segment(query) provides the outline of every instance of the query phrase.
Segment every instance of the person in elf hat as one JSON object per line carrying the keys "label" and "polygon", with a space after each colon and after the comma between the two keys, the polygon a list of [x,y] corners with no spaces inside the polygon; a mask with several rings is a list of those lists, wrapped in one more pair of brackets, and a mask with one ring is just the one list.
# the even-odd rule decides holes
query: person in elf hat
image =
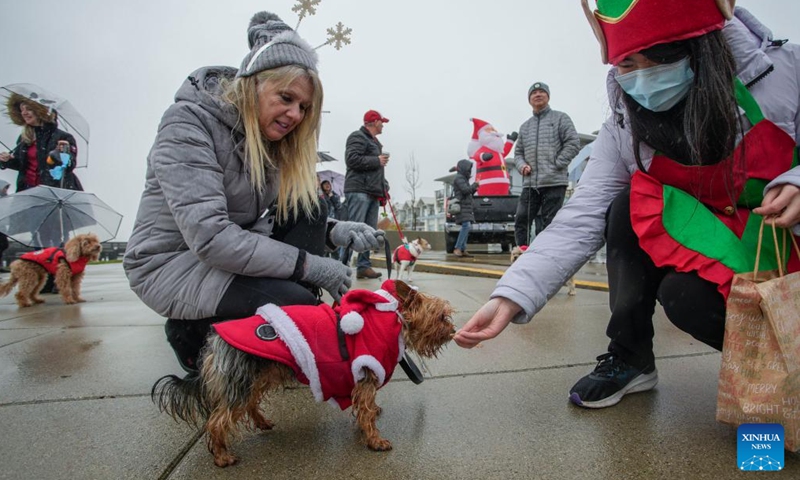
{"label": "person in elf hat", "polygon": [[476,118],[471,118],[474,127],[472,137],[468,145],[467,154],[476,163],[476,179],[479,183],[478,195],[508,195],[510,191],[510,182],[508,173],[505,163],[505,159],[516,141],[518,135],[516,131],[506,136],[497,131],[491,124]]}
{"label": "person in elf hat", "polygon": [[260,305],[317,305],[323,289],[337,300],[350,288],[352,271],[336,259],[323,257],[326,248],[349,245],[358,252],[381,246],[384,233],[362,223],[329,220],[320,205],[315,170],[323,93],[317,70],[317,56],[312,47],[275,14],[260,11],[251,18],[247,32],[249,51],[239,67],[204,67],[190,74],[177,93],[175,102],[164,114],[147,161],[146,183],[123,262],[131,288],[146,305],[167,319],[164,331],[184,370],[196,372],[198,355],[213,322],[252,315]]}
{"label": "person in elf hat", "polygon": [[521,247],[530,244],[531,225],[534,220],[537,235],[549,225],[564,202],[568,181],[568,166],[580,149],[580,140],[571,118],[566,113],[552,109],[549,105],[550,97],[550,87],[542,82],[535,82],[528,88],[528,102],[533,109],[533,115],[520,126],[519,138],[514,151],[515,166],[523,178],[521,193],[515,216],[515,243]]}
{"label": "person in elf hat", "polygon": [[[607,80],[612,116],[604,123],[576,192],[545,231],[535,238],[531,249],[507,270],[488,301],[454,337],[459,345],[469,348],[496,336],[511,323],[527,323],[549,299],[607,240],[611,316],[606,332],[610,340],[606,353],[599,356],[595,370],[571,387],[569,399],[582,407],[601,408],[617,404],[625,394],[653,389],[658,380],[653,350],[653,317],[656,301],[660,301],[669,320],[682,330],[715,349],[722,348],[726,300],[734,273],[753,271],[758,227],[765,215],[779,227],[797,229],[800,218],[800,176],[796,153],[800,132],[800,61],[800,46],[773,39],[771,32],[749,13],[726,0],[674,0],[670,1],[598,0],[596,12],[582,2],[602,48],[603,59],[612,64]],[[797,271],[799,264],[793,253],[788,260],[788,271]],[[766,240],[761,259],[776,258]],[[761,263],[761,269],[776,269],[776,260],[770,264]]]}

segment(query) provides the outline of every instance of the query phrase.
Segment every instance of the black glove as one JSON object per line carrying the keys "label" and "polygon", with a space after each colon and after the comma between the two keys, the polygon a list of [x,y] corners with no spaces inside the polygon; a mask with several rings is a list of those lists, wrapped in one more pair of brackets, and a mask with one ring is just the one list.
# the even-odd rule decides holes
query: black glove
{"label": "black glove", "polygon": [[481,154],[481,160],[484,161],[488,161],[492,159],[494,155],[493,154],[488,152],[485,152]]}
{"label": "black glove", "polygon": [[519,136],[517,132],[513,132],[507,135],[507,139],[513,142],[514,142],[518,139],[518,135]]}

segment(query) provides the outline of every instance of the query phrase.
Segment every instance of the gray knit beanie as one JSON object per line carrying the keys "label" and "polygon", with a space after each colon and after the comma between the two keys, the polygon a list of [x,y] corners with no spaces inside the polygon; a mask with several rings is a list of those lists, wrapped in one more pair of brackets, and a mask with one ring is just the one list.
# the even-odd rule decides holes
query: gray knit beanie
{"label": "gray knit beanie", "polygon": [[275,14],[268,12],[259,12],[254,15],[250,21],[248,32],[248,42],[251,50],[245,57],[237,74],[238,77],[247,77],[258,73],[262,71],[288,65],[296,65],[304,67],[317,72],[317,55],[313,48]]}
{"label": "gray knit beanie", "polygon": [[548,85],[542,82],[534,82],[536,83],[532,84],[528,91],[528,97],[529,99],[534,90],[542,90],[547,93],[548,97],[550,96],[550,90]]}

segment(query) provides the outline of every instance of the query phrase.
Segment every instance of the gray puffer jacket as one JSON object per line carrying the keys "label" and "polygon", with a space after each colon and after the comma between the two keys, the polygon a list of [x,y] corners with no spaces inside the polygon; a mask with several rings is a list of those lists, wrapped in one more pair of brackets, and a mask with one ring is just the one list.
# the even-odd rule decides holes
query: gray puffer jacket
{"label": "gray puffer jacket", "polygon": [[[219,98],[221,80],[234,78],[237,69],[226,67],[206,67],[192,73],[177,92],[174,103],[164,114],[148,159],[146,181],[133,231],[128,243],[123,262],[132,290],[151,308],[167,318],[194,319],[214,316],[218,303],[235,275],[280,278],[289,278],[293,273],[298,254],[296,248],[274,240],[265,235],[271,233],[271,217],[256,222],[277,197],[277,171],[267,170],[267,189],[258,195],[251,186],[249,169],[244,160],[243,134],[236,109]],[[262,234],[254,232],[257,227]]]}
{"label": "gray puffer jacket", "polygon": [[[595,142],[585,171],[572,197],[558,213],[548,228],[536,237],[531,246],[503,275],[491,296],[507,298],[523,308],[514,319],[515,324],[528,322],[564,284],[603,244],[606,211],[615,197],[631,183],[631,177],[638,169],[633,151],[629,122],[626,115],[622,126],[617,114],[625,115],[625,108],[617,102],[619,85],[614,78],[615,68],[609,71],[607,82],[613,115],[606,120]],[[736,7],[736,18],[727,22],[723,31],[736,59],[738,77],[749,89],[766,117],[800,144],[800,45],[789,43],[781,46],[773,45],[771,32],[741,7]],[[775,178],[766,189],[783,184],[800,185],[800,166]],[[649,166],[654,153],[653,149],[643,143],[640,155],[645,167]],[[742,124],[749,128],[749,123],[742,112]]]}
{"label": "gray puffer jacket", "polygon": [[522,174],[522,168],[526,165],[531,166],[531,174],[523,177],[523,187],[533,187],[566,186],[568,182],[568,165],[579,151],[580,147],[580,142],[578,134],[571,119],[566,113],[553,110],[549,106],[535,114],[521,125],[515,148],[515,166]]}

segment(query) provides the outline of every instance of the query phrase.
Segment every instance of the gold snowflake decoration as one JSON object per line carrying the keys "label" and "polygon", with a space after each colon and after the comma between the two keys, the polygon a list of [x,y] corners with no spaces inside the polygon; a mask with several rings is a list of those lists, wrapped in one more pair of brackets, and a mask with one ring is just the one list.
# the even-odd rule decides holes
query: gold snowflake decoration
{"label": "gold snowflake decoration", "polygon": [[328,28],[327,30],[328,38],[326,44],[332,44],[336,50],[340,50],[343,45],[348,45],[351,43],[350,36],[352,33],[352,28],[347,28],[340,22],[333,28]]}
{"label": "gold snowflake decoration", "polygon": [[307,16],[315,15],[316,11],[316,7],[320,4],[321,0],[298,0],[298,2],[293,8],[292,6],[292,11],[298,14],[299,20],[301,20]]}

